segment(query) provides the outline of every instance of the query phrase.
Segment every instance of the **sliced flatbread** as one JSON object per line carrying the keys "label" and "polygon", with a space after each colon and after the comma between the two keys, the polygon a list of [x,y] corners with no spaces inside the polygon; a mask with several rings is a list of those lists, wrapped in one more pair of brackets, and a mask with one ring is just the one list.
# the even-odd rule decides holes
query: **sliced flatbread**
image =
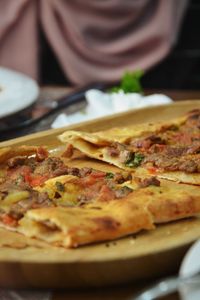
{"label": "sliced flatbread", "polygon": [[[147,181],[150,179],[143,179],[138,181],[134,179],[128,182],[123,182],[122,187],[128,188],[129,193],[119,198],[105,197],[100,197],[96,194],[91,200],[81,204],[72,200],[73,190],[76,197],[82,193],[85,195],[85,189],[81,181],[82,192],[79,185],[78,194],[76,194],[79,178],[69,175],[47,180],[44,185],[34,189],[42,192],[48,192],[52,198],[55,206],[32,208],[27,210],[14,227],[1,221],[0,226],[4,228],[22,233],[26,236],[36,238],[57,246],[70,247],[75,247],[90,243],[115,239],[121,237],[144,230],[154,229],[156,224],[163,223],[184,218],[198,215],[200,212],[200,198],[199,187],[182,184],[163,180],[158,185],[154,185],[155,177],[153,183]],[[55,191],[55,186],[62,195],[61,202]],[[62,188],[61,192],[58,182],[65,186],[66,198]],[[105,195],[108,195],[108,191],[104,187]],[[71,193],[69,194],[67,189],[70,186]],[[99,184],[99,181],[93,184]],[[0,209],[4,209],[3,205]]]}
{"label": "sliced flatbread", "polygon": [[189,113],[185,116],[166,123],[146,124],[136,125],[124,128],[115,128],[102,132],[90,133],[71,131],[64,132],[59,138],[63,143],[69,144],[89,157],[97,159],[114,165],[122,169],[134,172],[135,176],[150,176],[155,175],[159,177],[180,182],[200,185],[200,109]]}

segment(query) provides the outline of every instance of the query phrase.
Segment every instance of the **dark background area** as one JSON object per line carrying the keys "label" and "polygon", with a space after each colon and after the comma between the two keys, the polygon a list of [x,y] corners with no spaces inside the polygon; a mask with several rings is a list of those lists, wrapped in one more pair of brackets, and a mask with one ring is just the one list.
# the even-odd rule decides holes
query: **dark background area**
{"label": "dark background area", "polygon": [[[162,62],[146,73],[142,80],[143,88],[172,89],[200,89],[200,0],[190,0],[188,7],[183,20],[182,26],[177,43],[170,53]],[[41,58],[41,68],[40,72],[41,84],[45,85],[49,84],[54,85],[70,85],[63,73],[55,56],[42,32],[40,32]]]}

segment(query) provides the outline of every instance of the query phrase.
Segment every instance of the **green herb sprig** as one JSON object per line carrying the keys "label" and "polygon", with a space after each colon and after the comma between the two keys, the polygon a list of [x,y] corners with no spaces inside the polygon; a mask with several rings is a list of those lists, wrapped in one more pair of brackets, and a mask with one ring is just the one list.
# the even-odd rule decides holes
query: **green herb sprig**
{"label": "green herb sprig", "polygon": [[140,70],[136,70],[138,71],[130,72],[129,71],[125,72],[119,85],[120,86],[115,86],[110,89],[111,93],[116,93],[120,91],[122,91],[125,93],[143,93],[143,89],[141,83],[141,78],[144,74],[144,72]]}
{"label": "green herb sprig", "polygon": [[62,185],[62,183],[58,181],[57,180],[55,184],[58,191],[63,192],[65,191],[65,187],[63,183]]}
{"label": "green herb sprig", "polygon": [[144,159],[144,155],[140,153],[132,153],[128,159],[125,163],[125,166],[132,168],[140,166],[142,162]]}
{"label": "green herb sprig", "polygon": [[107,173],[106,174],[106,179],[110,179],[114,178],[114,174],[110,172],[109,172]]}

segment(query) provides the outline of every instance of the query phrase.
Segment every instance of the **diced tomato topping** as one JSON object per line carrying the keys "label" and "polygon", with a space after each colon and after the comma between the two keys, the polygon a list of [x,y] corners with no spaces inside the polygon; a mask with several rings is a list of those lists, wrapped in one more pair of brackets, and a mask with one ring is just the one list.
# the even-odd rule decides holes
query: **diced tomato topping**
{"label": "diced tomato topping", "polygon": [[105,173],[100,171],[99,172],[95,172],[90,174],[90,175],[85,177],[80,180],[80,184],[85,187],[86,187],[96,184],[94,183],[98,183],[100,180],[104,179],[105,175]]}
{"label": "diced tomato topping", "polygon": [[29,184],[33,187],[35,187],[43,184],[48,178],[47,176],[38,175],[36,176],[30,177],[29,182]]}
{"label": "diced tomato topping", "polygon": [[32,171],[30,167],[28,166],[20,166],[20,167],[13,169],[12,169],[8,171],[8,176],[12,177],[14,179],[19,177],[19,175],[22,175],[24,177],[24,181],[29,184],[29,185],[33,187],[43,184],[47,179],[51,177],[50,174],[44,175],[37,174],[37,175],[32,174]]}
{"label": "diced tomato topping", "polygon": [[95,178],[91,176],[87,176],[87,177],[81,179],[80,182],[82,186],[87,187],[91,185],[95,184],[96,180]]}
{"label": "diced tomato topping", "polygon": [[95,178],[100,178],[105,177],[106,173],[105,175],[105,172],[100,171],[97,171],[93,172],[89,175]]}
{"label": "diced tomato topping", "polygon": [[22,169],[21,167],[21,175],[23,175],[25,180],[25,182],[29,183],[30,185],[31,175],[31,169],[29,167],[25,167]]}
{"label": "diced tomato topping", "polygon": [[150,174],[156,174],[158,169],[155,167],[148,167],[148,170]]}
{"label": "diced tomato topping", "polygon": [[8,225],[13,227],[17,226],[17,220],[10,216],[6,214],[2,216],[2,220],[5,225]]}
{"label": "diced tomato topping", "polygon": [[17,179],[19,176],[20,175],[25,176],[23,177],[28,176],[28,173],[29,175],[31,171],[30,167],[26,166],[21,166],[14,168],[10,169],[7,171],[7,175],[13,179]]}
{"label": "diced tomato topping", "polygon": [[33,187],[39,186],[40,185],[44,183],[48,178],[48,176],[40,175],[33,175],[31,174],[31,170],[27,168],[27,169],[24,170],[23,174],[25,181],[26,182]]}
{"label": "diced tomato topping", "polygon": [[114,193],[107,185],[103,185],[100,191],[99,197],[101,200],[106,201],[110,200],[114,198]]}

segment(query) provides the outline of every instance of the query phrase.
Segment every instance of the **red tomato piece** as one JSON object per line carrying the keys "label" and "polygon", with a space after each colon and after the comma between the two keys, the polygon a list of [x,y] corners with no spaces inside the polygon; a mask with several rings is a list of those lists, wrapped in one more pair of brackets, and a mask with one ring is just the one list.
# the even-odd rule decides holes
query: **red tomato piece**
{"label": "red tomato piece", "polygon": [[10,216],[6,214],[2,216],[2,220],[5,225],[8,225],[13,227],[17,226],[17,220]]}
{"label": "red tomato piece", "polygon": [[33,187],[35,187],[41,185],[48,179],[47,176],[37,175],[38,176],[31,177],[29,183],[30,181],[30,185]]}
{"label": "red tomato piece", "polygon": [[155,167],[148,167],[148,170],[150,174],[156,174],[158,169]]}
{"label": "red tomato piece", "polygon": [[103,185],[100,191],[99,198],[104,201],[108,201],[112,199],[114,199],[115,194],[114,193],[107,185]]}

